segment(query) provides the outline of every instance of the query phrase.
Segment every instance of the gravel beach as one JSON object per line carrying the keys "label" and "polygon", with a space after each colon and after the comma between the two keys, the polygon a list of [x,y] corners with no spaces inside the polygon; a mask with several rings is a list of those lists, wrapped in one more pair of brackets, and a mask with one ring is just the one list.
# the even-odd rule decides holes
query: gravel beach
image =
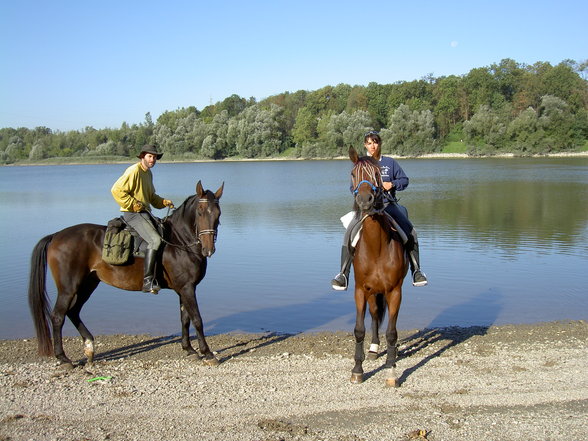
{"label": "gravel beach", "polygon": [[400,332],[398,372],[401,385],[397,388],[386,387],[382,368],[385,356],[364,363],[365,381],[361,385],[350,384],[354,341],[351,333],[214,335],[207,340],[221,362],[217,367],[205,366],[200,360],[184,356],[177,336],[166,337],[115,335],[96,337],[97,358],[93,365],[84,364],[81,338],[66,338],[66,353],[77,363],[74,369],[65,369],[50,358],[40,358],[36,353],[36,339],[0,340],[0,441],[35,440],[259,440],[263,441],[316,440],[350,441],[371,440],[588,440],[588,322],[580,321],[509,326],[429,329]]}

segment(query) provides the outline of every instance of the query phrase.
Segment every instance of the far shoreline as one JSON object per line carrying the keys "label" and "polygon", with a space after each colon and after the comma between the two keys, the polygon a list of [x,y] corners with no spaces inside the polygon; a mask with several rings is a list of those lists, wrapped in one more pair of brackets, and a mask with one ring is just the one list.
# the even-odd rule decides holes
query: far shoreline
{"label": "far shoreline", "polygon": [[[517,155],[513,153],[506,153],[494,155],[486,155],[474,156],[463,153],[431,153],[418,156],[403,156],[390,154],[386,155],[399,160],[416,159],[503,159],[527,158],[531,159],[542,158],[588,158],[588,151],[580,152],[566,152],[550,153],[530,155]],[[339,156],[331,158],[304,158],[286,157],[264,158],[227,158],[215,160],[216,159],[199,159],[159,160],[158,162],[162,164],[208,163],[225,162],[268,162],[291,161],[315,161],[338,160],[348,160],[348,156]],[[135,163],[134,158],[128,158],[128,160],[81,161],[49,162],[38,162],[7,164],[1,164],[0,167],[51,166],[82,165],[111,165]]]}

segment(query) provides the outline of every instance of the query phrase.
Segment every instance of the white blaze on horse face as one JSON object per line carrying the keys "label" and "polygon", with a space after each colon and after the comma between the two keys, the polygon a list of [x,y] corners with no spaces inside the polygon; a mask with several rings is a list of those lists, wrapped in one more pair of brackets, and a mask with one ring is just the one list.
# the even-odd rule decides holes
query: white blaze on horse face
{"label": "white blaze on horse face", "polygon": [[379,168],[373,164],[369,162],[365,161],[359,161],[354,168],[354,172],[352,174],[353,186],[356,192],[359,190],[359,186],[363,183],[368,183],[374,187],[382,187],[382,180]]}

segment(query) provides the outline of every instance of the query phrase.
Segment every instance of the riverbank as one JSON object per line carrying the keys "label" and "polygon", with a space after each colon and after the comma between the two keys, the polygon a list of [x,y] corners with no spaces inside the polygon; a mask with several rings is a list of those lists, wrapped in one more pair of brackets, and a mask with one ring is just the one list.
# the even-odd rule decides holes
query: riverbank
{"label": "riverbank", "polygon": [[[222,364],[212,368],[183,355],[177,336],[162,337],[113,335],[97,337],[97,359],[93,366],[80,365],[69,371],[57,366],[54,361],[36,356],[36,340],[0,340],[0,440],[154,440],[171,439],[194,440],[319,440],[340,441],[385,440],[584,440],[588,432],[585,421],[588,410],[588,347],[588,322],[576,321],[513,326],[449,328],[401,332],[399,340],[400,357],[397,370],[402,385],[398,389],[384,387],[383,357],[365,362],[366,380],[361,386],[349,383],[354,342],[351,333],[327,333],[294,335],[252,334],[245,335],[223,334],[209,337],[209,343]],[[66,352],[79,363],[83,358],[80,338],[67,338]]]}
{"label": "riverbank", "polygon": [[[397,159],[471,159],[494,158],[518,158],[522,157],[537,158],[549,157],[550,158],[564,158],[577,157],[584,158],[588,157],[588,151],[570,152],[548,153],[539,155],[522,156],[511,153],[500,154],[488,156],[472,156],[465,153],[435,153],[425,154],[417,157],[409,156],[387,155]],[[159,163],[203,163],[226,162],[258,162],[289,161],[306,161],[333,160],[348,160],[350,159],[346,156],[331,158],[302,158],[288,157],[266,158],[229,158],[217,160],[209,159],[197,159],[160,160]],[[117,159],[98,161],[94,160],[90,161],[83,158],[76,158],[80,161],[66,160],[68,158],[60,158],[60,161],[54,161],[48,160],[32,162],[8,164],[0,164],[0,166],[36,166],[59,165],[92,165],[115,164],[126,164],[134,162],[136,158],[121,159]]]}

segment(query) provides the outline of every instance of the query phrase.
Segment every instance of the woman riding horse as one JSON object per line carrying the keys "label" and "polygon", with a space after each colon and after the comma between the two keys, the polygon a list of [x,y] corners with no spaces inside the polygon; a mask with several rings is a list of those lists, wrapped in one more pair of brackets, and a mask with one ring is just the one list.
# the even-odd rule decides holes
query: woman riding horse
{"label": "woman riding horse", "polygon": [[388,312],[388,323],[386,331],[387,355],[385,364],[386,384],[390,386],[398,386],[399,382],[395,372],[397,353],[397,332],[396,325],[402,297],[402,285],[408,269],[407,257],[400,233],[391,228],[391,221],[384,211],[385,196],[382,190],[382,178],[378,161],[369,156],[359,157],[355,149],[350,148],[349,154],[354,166],[351,174],[355,197],[354,207],[359,214],[362,230],[355,247],[354,260],[356,320],[354,331],[355,341],[355,364],[352,371],[351,382],[360,384],[363,380],[363,371],[362,364],[365,358],[363,345],[366,333],[365,322],[366,307],[368,306],[372,321],[372,335],[368,356],[373,359],[379,355],[379,328],[383,321],[386,308]]}
{"label": "woman riding horse", "polygon": [[[420,268],[419,248],[417,234],[412,224],[409,220],[406,208],[398,204],[395,193],[403,190],[409,185],[409,179],[396,160],[381,155],[381,139],[378,132],[370,131],[364,135],[364,146],[369,156],[375,159],[379,164],[382,182],[381,186],[386,195],[385,210],[394,220],[403,240],[404,245],[409,253],[413,282],[413,286],[425,286],[428,282],[426,276]],[[350,269],[353,260],[354,248],[351,244],[352,236],[358,229],[361,218],[357,211],[353,220],[348,226],[344,238],[341,254],[341,270],[331,282],[332,288],[336,290],[346,290],[348,285]],[[356,188],[351,188],[352,192],[356,192]]]}

